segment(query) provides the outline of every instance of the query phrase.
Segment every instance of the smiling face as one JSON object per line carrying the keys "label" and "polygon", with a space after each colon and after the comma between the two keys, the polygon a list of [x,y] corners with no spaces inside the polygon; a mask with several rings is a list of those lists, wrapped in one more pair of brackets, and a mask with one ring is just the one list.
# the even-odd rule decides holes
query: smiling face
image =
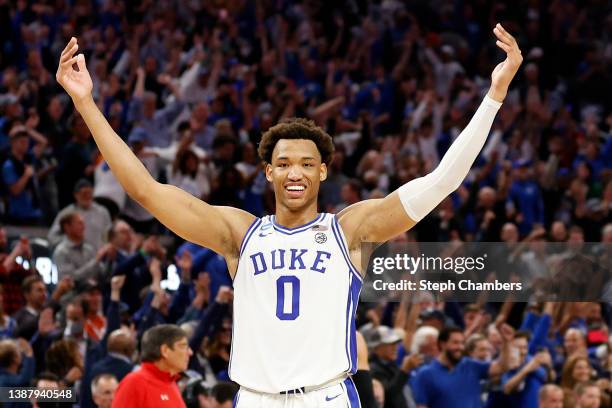
{"label": "smiling face", "polygon": [[266,165],[266,177],[273,185],[275,193],[277,209],[282,206],[292,211],[297,211],[305,209],[312,205],[316,205],[320,182],[327,178],[327,168],[323,161],[315,143],[311,140],[299,139],[280,139],[276,144],[272,153],[272,162]]}

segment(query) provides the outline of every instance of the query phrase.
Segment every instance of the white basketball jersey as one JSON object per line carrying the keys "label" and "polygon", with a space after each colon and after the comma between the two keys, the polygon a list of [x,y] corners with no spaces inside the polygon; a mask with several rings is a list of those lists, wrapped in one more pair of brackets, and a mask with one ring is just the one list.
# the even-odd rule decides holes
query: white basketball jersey
{"label": "white basketball jersey", "polygon": [[322,384],[345,373],[355,373],[357,368],[355,313],[362,284],[361,277],[350,261],[345,239],[335,216],[323,213],[310,223],[291,229],[277,225],[272,215],[254,221],[243,239],[237,271],[234,280],[234,320],[229,374],[232,380],[243,386],[260,392],[277,393],[302,387]]}

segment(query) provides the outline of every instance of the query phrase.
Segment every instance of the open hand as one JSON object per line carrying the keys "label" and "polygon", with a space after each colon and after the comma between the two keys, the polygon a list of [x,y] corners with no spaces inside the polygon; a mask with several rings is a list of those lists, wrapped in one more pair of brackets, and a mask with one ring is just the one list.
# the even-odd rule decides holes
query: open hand
{"label": "open hand", "polygon": [[[93,85],[90,75],[86,67],[84,55],[82,54],[74,55],[78,49],[77,39],[72,37],[64,50],[62,51],[56,77],[57,82],[63,87],[70,96],[74,102],[84,99],[91,96]],[[76,63],[76,69],[74,65]]]}
{"label": "open hand", "polygon": [[489,94],[491,98],[500,102],[505,98],[509,86],[523,60],[520,49],[519,48],[516,39],[512,36],[498,23],[495,27],[493,31],[497,38],[496,45],[506,52],[506,59],[497,65],[493,71],[491,76],[492,82]]}

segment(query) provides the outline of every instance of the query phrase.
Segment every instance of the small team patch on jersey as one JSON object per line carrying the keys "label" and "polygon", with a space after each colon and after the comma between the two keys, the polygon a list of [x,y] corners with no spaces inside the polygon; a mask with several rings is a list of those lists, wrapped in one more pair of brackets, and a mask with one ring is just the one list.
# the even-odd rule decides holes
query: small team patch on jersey
{"label": "small team patch on jersey", "polygon": [[315,242],[322,244],[326,242],[327,240],[327,235],[324,233],[320,232],[315,235]]}

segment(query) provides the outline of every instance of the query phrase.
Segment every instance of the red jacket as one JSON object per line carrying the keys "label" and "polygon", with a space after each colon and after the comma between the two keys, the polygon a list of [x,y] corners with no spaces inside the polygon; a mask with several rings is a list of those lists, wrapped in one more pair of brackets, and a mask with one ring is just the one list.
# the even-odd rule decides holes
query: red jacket
{"label": "red jacket", "polygon": [[141,407],[152,408],[184,408],[186,407],[176,382],[179,376],[173,376],[160,370],[152,363],[144,362],[139,370],[128,374],[120,383],[117,389],[112,405],[113,408],[137,408]]}

